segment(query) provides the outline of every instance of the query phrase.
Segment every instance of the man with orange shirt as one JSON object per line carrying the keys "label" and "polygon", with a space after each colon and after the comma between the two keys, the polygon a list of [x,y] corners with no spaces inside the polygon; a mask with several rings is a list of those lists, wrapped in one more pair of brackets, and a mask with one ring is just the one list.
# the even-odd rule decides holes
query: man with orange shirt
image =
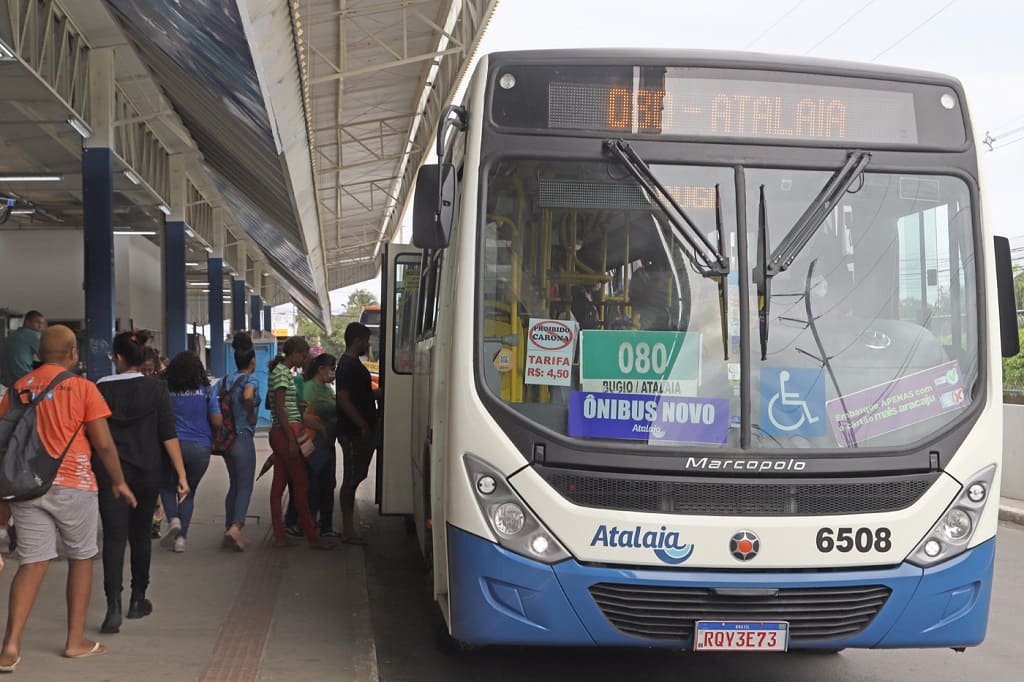
{"label": "man with orange shirt", "polygon": [[[16,526],[19,530],[18,555],[20,566],[11,586],[6,631],[0,656],[0,672],[12,672],[20,660],[21,641],[28,618],[51,560],[55,559],[58,535],[68,552],[68,578],[67,585],[68,633],[63,655],[74,658],[106,653],[102,644],[85,639],[84,630],[92,584],[92,559],[97,553],[98,508],[97,485],[91,467],[91,452],[95,451],[111,476],[114,496],[135,507],[135,498],[125,482],[116,449],[106,421],[110,411],[95,385],[81,377],[73,377],[57,385],[37,407],[37,427],[42,442],[50,454],[67,451],[52,486],[46,494],[36,499],[11,503]],[[6,413],[12,399],[25,391],[43,391],[60,373],[76,367],[79,359],[75,335],[68,327],[54,326],[42,333],[39,355],[43,365],[18,380],[0,403],[0,414]]]}

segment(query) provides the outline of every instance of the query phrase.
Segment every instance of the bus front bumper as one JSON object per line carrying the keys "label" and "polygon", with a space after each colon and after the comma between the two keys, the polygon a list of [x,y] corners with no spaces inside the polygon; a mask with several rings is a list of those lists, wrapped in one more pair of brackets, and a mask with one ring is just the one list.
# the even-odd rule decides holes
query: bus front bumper
{"label": "bus front bumper", "polygon": [[[994,560],[994,538],[941,565],[926,570],[906,563],[890,568],[843,571],[750,573],[737,572],[635,569],[583,565],[571,559],[549,566],[510,552],[489,541],[451,526],[447,528],[452,637],[470,644],[620,646],[651,646],[692,649],[692,623],[679,613],[702,609],[715,620],[724,619],[722,601],[702,604],[695,590],[771,589],[812,591],[811,604],[803,613],[837,610],[837,617],[797,626],[798,617],[780,617],[778,607],[771,617],[760,617],[753,600],[731,597],[732,612],[742,612],[745,620],[791,620],[790,648],[873,648],[962,647],[980,644],[986,633]],[[676,595],[663,602],[651,594],[656,587],[659,594]],[[808,603],[804,592],[795,602]],[[891,589],[887,598],[877,595]]]}

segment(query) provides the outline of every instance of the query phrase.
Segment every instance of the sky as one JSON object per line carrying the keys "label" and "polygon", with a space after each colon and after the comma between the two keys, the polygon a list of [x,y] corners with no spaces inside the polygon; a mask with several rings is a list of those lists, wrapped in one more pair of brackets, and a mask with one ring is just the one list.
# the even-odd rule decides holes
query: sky
{"label": "sky", "polygon": [[[1024,246],[1024,220],[1016,213],[1014,196],[1022,194],[1024,179],[1024,22],[1024,3],[1019,0],[854,0],[844,3],[827,0],[720,0],[714,3],[673,0],[501,0],[478,50],[478,55],[496,51],[553,48],[682,48],[735,50],[847,60],[927,70],[953,75],[964,84],[977,139],[993,135],[995,151],[981,153],[986,219],[994,233],[1010,237],[1013,246]],[[337,310],[347,299],[351,288],[332,293],[333,308]],[[379,292],[377,283],[356,285]]]}

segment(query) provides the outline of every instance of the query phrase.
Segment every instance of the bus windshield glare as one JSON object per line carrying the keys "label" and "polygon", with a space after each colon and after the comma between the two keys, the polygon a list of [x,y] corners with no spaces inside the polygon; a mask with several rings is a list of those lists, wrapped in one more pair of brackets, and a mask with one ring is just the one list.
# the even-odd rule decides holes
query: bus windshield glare
{"label": "bus windshield glare", "polygon": [[[761,361],[756,270],[759,237],[765,236],[770,254],[830,182],[835,169],[803,170],[652,164],[650,171],[712,243],[720,242],[714,226],[721,220],[721,252],[730,262],[723,295],[717,280],[699,275],[690,246],[656,200],[615,160],[572,161],[532,158],[499,160],[486,173],[486,220],[482,253],[483,303],[481,357],[485,387],[523,417],[571,438],[610,442],[638,441],[663,446],[741,447],[741,364],[747,363],[750,385],[750,448],[835,449],[865,447],[905,448],[955,421],[970,403],[979,370],[977,299],[972,208],[967,184],[954,176],[863,172],[784,270],[773,276],[769,295],[771,332]],[[740,277],[749,282],[749,316],[740,317]],[[750,257],[745,272],[738,269],[737,239],[744,239]],[[736,173],[742,171],[746,195],[736,202]],[[737,204],[745,210],[746,234],[738,234]],[[750,344],[742,353],[740,326],[748,325]]]}

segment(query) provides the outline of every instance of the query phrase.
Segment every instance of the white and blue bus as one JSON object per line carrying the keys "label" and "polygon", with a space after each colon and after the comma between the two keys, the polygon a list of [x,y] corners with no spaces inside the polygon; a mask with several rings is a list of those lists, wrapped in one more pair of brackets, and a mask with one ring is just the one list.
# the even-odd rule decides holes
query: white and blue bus
{"label": "white and blue bus", "polygon": [[1007,245],[983,221],[978,155],[962,86],[952,77],[878,66],[748,54],[672,51],[545,51],[492,54],[480,60],[462,105],[448,107],[438,132],[439,163],[420,170],[414,209],[414,247],[391,246],[384,271],[384,442],[379,481],[381,511],[414,516],[421,547],[432,563],[435,596],[453,639],[469,644],[660,646],[704,651],[973,646],[985,637],[992,584],[1002,446],[1000,355],[1017,353]]}

